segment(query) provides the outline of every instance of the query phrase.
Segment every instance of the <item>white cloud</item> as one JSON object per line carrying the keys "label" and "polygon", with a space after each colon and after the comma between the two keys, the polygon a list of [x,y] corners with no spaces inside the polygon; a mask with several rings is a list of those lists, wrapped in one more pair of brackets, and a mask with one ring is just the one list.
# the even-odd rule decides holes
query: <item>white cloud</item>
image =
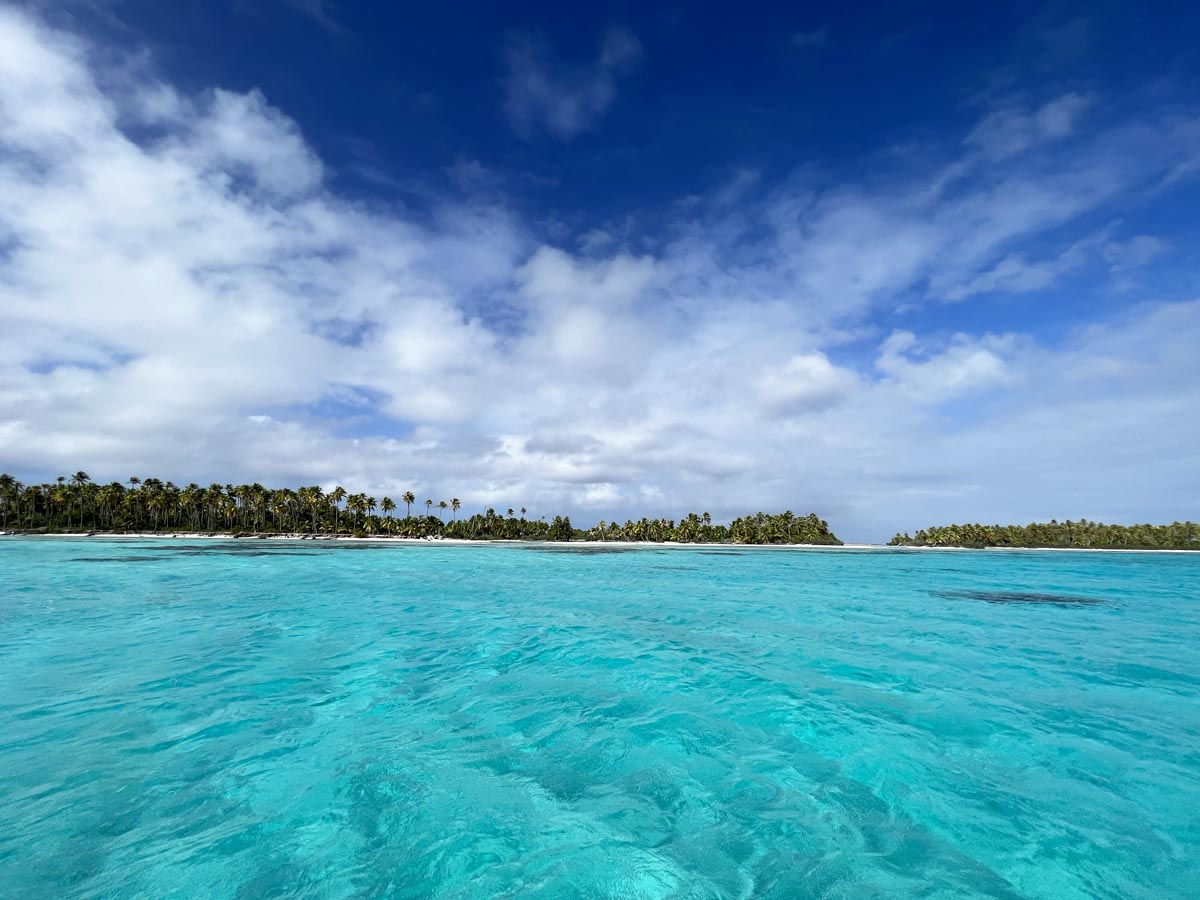
{"label": "white cloud", "polygon": [[553,60],[545,47],[528,36],[516,36],[510,40],[505,53],[506,66],[504,111],[513,130],[523,138],[530,138],[541,128],[560,140],[569,141],[581,133],[592,129],[615,100],[617,78],[633,70],[642,57],[641,45],[635,37],[625,31],[613,30],[606,37],[595,62],[579,66],[569,66]]}
{"label": "white cloud", "polygon": [[813,352],[794,356],[779,365],[771,365],[765,368],[758,380],[758,387],[769,409],[780,414],[797,414],[832,407],[856,388],[858,380],[855,372],[834,366],[823,352]]}
{"label": "white cloud", "polygon": [[1092,104],[1092,98],[1071,91],[1031,111],[1017,107],[998,109],[984,118],[966,138],[966,143],[976,148],[988,158],[998,160],[1015,155],[1044,142],[1063,139],[1071,134],[1077,121]]}
{"label": "white cloud", "polygon": [[1104,258],[1109,262],[1114,271],[1122,271],[1142,267],[1169,250],[1169,244],[1160,238],[1149,235],[1137,235],[1125,241],[1110,241],[1104,244],[1102,250]]}
{"label": "white cloud", "polygon": [[1007,254],[991,267],[968,280],[945,289],[943,295],[946,300],[961,300],[976,294],[991,292],[1022,293],[1043,290],[1055,285],[1063,276],[1084,266],[1090,257],[1099,251],[1106,238],[1106,232],[1073,243],[1057,256],[1032,262],[1020,253]]}
{"label": "white cloud", "polygon": [[923,359],[914,358],[922,349],[916,335],[907,331],[896,331],[881,344],[875,366],[886,378],[885,385],[898,387],[913,394],[917,403],[939,402],[980,388],[989,387],[1008,380],[1012,375],[1006,357],[1011,355],[1012,339],[989,337],[977,341],[963,334],[956,335],[939,353]]}
{"label": "white cloud", "polygon": [[321,180],[321,165],[308,148],[293,121],[268,105],[263,96],[256,91],[243,95],[217,89],[190,119],[190,127],[167,151],[179,156],[190,166],[210,177],[241,177],[249,179],[259,189],[286,196],[300,195],[313,190]]}
{"label": "white cloud", "polygon": [[[1141,307],[1119,322],[1083,329],[1053,350],[1022,334],[948,336],[880,327],[877,317],[902,301],[919,304],[985,289],[1019,290],[1051,278],[1044,261],[1013,246],[1175,173],[1192,152],[1185,126],[1136,125],[1099,135],[1067,163],[1020,171],[969,156],[954,163],[954,188],[935,170],[926,182],[831,187],[803,178],[729,202],[700,200],[640,256],[623,249],[629,226],[591,224],[585,257],[539,243],[496,196],[444,204],[422,222],[338,198],[297,126],[258,92],[183,95],[149,75],[100,91],[85,46],[10,10],[0,16],[0,468],[31,479],[84,467],[100,480],[152,474],[177,479],[341,483],[371,492],[461,498],[467,511],[488,505],[607,518],[708,509],[719,518],[755,509],[818,510],[846,537],[874,537],[944,519],[1050,517],[1177,518],[1195,509],[1200,303]],[[1144,264],[1160,249],[1152,238],[1104,233],[1085,249],[1114,267]],[[596,65],[616,70],[633,51],[617,41]]]}

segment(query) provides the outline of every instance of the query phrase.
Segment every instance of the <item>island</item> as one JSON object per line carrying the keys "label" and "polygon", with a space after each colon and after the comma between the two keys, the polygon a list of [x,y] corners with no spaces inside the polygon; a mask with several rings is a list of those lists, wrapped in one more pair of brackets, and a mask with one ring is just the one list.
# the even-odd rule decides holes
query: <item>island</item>
{"label": "island", "polygon": [[[402,492],[398,503],[390,497],[347,492],[341,485],[325,490],[318,486],[271,489],[259,484],[189,484],[183,487],[155,478],[130,477],[126,483],[96,484],[84,470],[49,483],[26,485],[10,474],[0,475],[0,530],[42,534],[155,533],[163,532],[218,535],[438,538],[466,540],[510,540],[842,545],[825,520],[812,513],[800,517],[789,511],[772,515],[761,512],[734,519],[727,524],[715,523],[709,513],[689,513],[678,520],[645,517],[620,523],[602,521],[587,529],[577,529],[566,515],[528,517],[526,508],[498,513],[494,507],[460,519],[461,500],[420,500],[411,491]],[[395,514],[403,503],[403,516]]]}
{"label": "island", "polygon": [[920,530],[911,536],[907,532],[895,535],[889,542],[889,546],[934,547],[1080,549],[1147,550],[1200,550],[1200,525],[1190,522],[1174,522],[1168,525],[1137,524],[1128,526],[1107,524],[1081,519],[1022,525],[985,525],[976,523],[936,526]]}

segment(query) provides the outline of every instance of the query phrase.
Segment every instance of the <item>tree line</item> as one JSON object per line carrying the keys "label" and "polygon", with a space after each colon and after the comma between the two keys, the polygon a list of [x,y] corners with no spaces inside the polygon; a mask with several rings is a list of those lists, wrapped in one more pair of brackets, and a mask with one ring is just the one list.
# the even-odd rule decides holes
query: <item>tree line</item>
{"label": "tree line", "polygon": [[621,524],[602,520],[593,528],[585,532],[586,539],[602,541],[673,541],[684,543],[803,544],[841,545],[841,541],[831,532],[827,523],[814,514],[799,517],[788,511],[777,515],[760,513],[735,519],[728,525],[714,524],[709,514],[689,514],[679,521],[664,519],[642,519]]}
{"label": "tree line", "polygon": [[792,543],[841,544],[825,522],[812,513],[800,518],[789,511],[778,515],[757,514],[733,520],[729,525],[715,524],[708,513],[690,514],[680,520],[656,519],[607,523],[603,521],[591,529],[576,529],[567,516],[527,518],[527,509],[483,512],[460,518],[461,500],[420,501],[412,491],[402,493],[398,503],[388,496],[377,499],[364,493],[349,493],[340,485],[326,491],[319,486],[271,489],[259,484],[189,484],[183,487],[155,478],[130,477],[125,483],[96,484],[85,471],[48,483],[25,485],[9,474],[0,475],[0,530],[42,533],[177,531],[216,533],[337,535],[516,540],[673,541],[691,543],[781,544]]}
{"label": "tree line", "polygon": [[1010,525],[954,524],[923,529],[910,536],[907,532],[893,537],[889,544],[895,546],[947,546],[980,548],[993,547],[1110,549],[1167,549],[1200,550],[1200,525],[1190,522],[1174,522],[1168,525],[1141,524],[1128,526],[1112,525],[1082,519],[1073,521]]}

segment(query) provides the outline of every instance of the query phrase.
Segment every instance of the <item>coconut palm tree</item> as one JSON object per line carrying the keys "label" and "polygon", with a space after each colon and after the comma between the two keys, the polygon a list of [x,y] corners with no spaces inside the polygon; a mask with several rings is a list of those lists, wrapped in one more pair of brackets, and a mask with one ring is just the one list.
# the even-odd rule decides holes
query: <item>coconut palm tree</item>
{"label": "coconut palm tree", "polygon": [[315,485],[299,488],[298,495],[300,504],[307,509],[311,517],[311,531],[315,534],[318,530],[318,513],[324,501],[324,496],[320,486]]}
{"label": "coconut palm tree", "polygon": [[0,502],[3,502],[3,528],[7,529],[9,510],[10,504],[16,506],[20,495],[21,485],[11,474],[0,474]]}
{"label": "coconut palm tree", "polygon": [[431,515],[431,510],[434,501],[430,499],[426,499],[425,503],[427,510],[427,516]]}
{"label": "coconut palm tree", "polygon": [[406,519],[410,518],[411,510],[411,506],[416,500],[415,494],[410,491],[406,491],[402,496],[402,501],[406,506]]}
{"label": "coconut palm tree", "polygon": [[154,489],[146,499],[146,507],[153,512],[153,525],[155,533],[159,530],[160,516],[166,511],[168,499],[166,493],[162,490]]}
{"label": "coconut palm tree", "polygon": [[452,511],[452,519],[456,521],[456,514],[461,508],[461,504],[459,498],[453,498],[451,502],[450,507]]}
{"label": "coconut palm tree", "polygon": [[188,527],[194,530],[196,529],[196,517],[200,499],[199,493],[200,489],[198,485],[192,483],[187,486],[180,495],[180,501],[181,509],[188,515]]}
{"label": "coconut palm tree", "polygon": [[339,533],[339,504],[346,498],[347,494],[346,490],[340,486],[337,486],[327,495],[334,508],[334,514],[335,524],[334,531],[335,535]]}
{"label": "coconut palm tree", "polygon": [[438,504],[440,511],[439,518],[444,521],[444,513],[448,506],[447,501],[441,500]]}
{"label": "coconut palm tree", "polygon": [[387,515],[390,520],[391,514],[395,509],[397,507],[390,497],[384,496],[381,501],[380,506],[381,511]]}
{"label": "coconut palm tree", "polygon": [[78,500],[79,514],[79,524],[82,529],[83,523],[85,491],[85,486],[91,481],[91,477],[85,472],[81,470],[76,472],[70,479],[71,486],[75,488],[74,495]]}
{"label": "coconut palm tree", "polygon": [[367,498],[365,494],[359,493],[348,496],[346,503],[347,507],[354,515],[354,520],[353,528],[357,532],[359,515],[366,512],[367,506]]}

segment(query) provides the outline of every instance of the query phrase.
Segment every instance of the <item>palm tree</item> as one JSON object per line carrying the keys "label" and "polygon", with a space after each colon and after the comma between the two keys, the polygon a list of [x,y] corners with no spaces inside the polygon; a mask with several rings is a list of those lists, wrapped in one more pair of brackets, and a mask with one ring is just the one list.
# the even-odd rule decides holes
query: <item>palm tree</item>
{"label": "palm tree", "polygon": [[21,488],[20,484],[13,476],[6,473],[0,476],[0,501],[4,502],[3,527],[7,529],[8,512],[10,503],[14,503],[17,499]]}
{"label": "palm tree", "polygon": [[70,484],[77,489],[76,494],[79,501],[79,521],[81,529],[83,525],[84,501],[86,494],[84,489],[91,480],[90,475],[82,470],[76,472],[70,479]]}
{"label": "palm tree", "polygon": [[97,497],[102,519],[106,519],[109,528],[113,528],[113,511],[124,493],[124,487],[118,482],[113,482],[98,491]]}
{"label": "palm tree", "polygon": [[381,511],[387,515],[390,520],[391,514],[395,509],[397,507],[390,497],[385,496],[382,499],[380,506]]}
{"label": "palm tree", "polygon": [[334,509],[335,526],[334,531],[335,535],[339,533],[339,504],[346,498],[347,494],[346,490],[340,486],[337,486],[327,495],[329,500],[333,503]]}
{"label": "palm tree", "polygon": [[438,505],[440,510],[439,519],[440,517],[444,522],[444,512],[448,507],[447,501],[441,500]]}
{"label": "palm tree", "polygon": [[160,513],[165,512],[167,500],[165,492],[161,490],[154,490],[149,496],[146,501],[146,506],[154,512],[154,529],[156,533],[159,529]]}
{"label": "palm tree", "polygon": [[524,518],[526,514],[526,508],[522,507],[520,511],[522,518]]}
{"label": "palm tree", "polygon": [[65,476],[57,476],[56,481],[56,486],[52,489],[51,498],[55,505],[59,507],[67,507],[68,523],[68,530],[71,526],[71,517],[70,504],[72,497],[70,489],[66,484],[66,480]]}
{"label": "palm tree", "polygon": [[456,521],[456,513],[461,509],[461,504],[458,498],[453,498],[451,502],[452,519]]}
{"label": "palm tree", "polygon": [[314,534],[318,531],[318,513],[324,499],[323,491],[318,484],[301,488],[298,493],[300,502],[308,509],[311,516],[311,529]]}
{"label": "palm tree", "polygon": [[406,506],[406,519],[410,517],[411,511],[411,506],[416,500],[415,494],[410,491],[406,491],[402,496],[402,502],[404,502]]}
{"label": "palm tree", "polygon": [[215,523],[214,518],[218,509],[224,506],[225,496],[222,486],[218,483],[213,482],[209,485],[206,492],[206,502],[208,509],[209,531],[215,530]]}
{"label": "palm tree", "polygon": [[511,519],[514,515],[514,509],[512,508],[508,508],[507,511],[507,516]]}
{"label": "palm tree", "polygon": [[427,516],[431,515],[431,509],[433,505],[433,501],[430,499],[426,499],[425,503],[427,510]]}
{"label": "palm tree", "polygon": [[182,508],[188,515],[188,527],[196,531],[195,515],[199,504],[199,486],[193,483],[185,488],[180,497],[180,503]]}
{"label": "palm tree", "polygon": [[65,480],[61,475],[57,480],[57,485],[50,490],[50,499],[53,507],[61,508],[65,508],[67,513],[67,529],[70,530],[72,526],[72,521],[71,504],[73,500],[73,495],[70,487],[64,484]]}
{"label": "palm tree", "polygon": [[347,508],[354,513],[354,530],[357,531],[358,523],[358,516],[366,511],[367,507],[367,498],[365,494],[357,493],[347,497]]}

